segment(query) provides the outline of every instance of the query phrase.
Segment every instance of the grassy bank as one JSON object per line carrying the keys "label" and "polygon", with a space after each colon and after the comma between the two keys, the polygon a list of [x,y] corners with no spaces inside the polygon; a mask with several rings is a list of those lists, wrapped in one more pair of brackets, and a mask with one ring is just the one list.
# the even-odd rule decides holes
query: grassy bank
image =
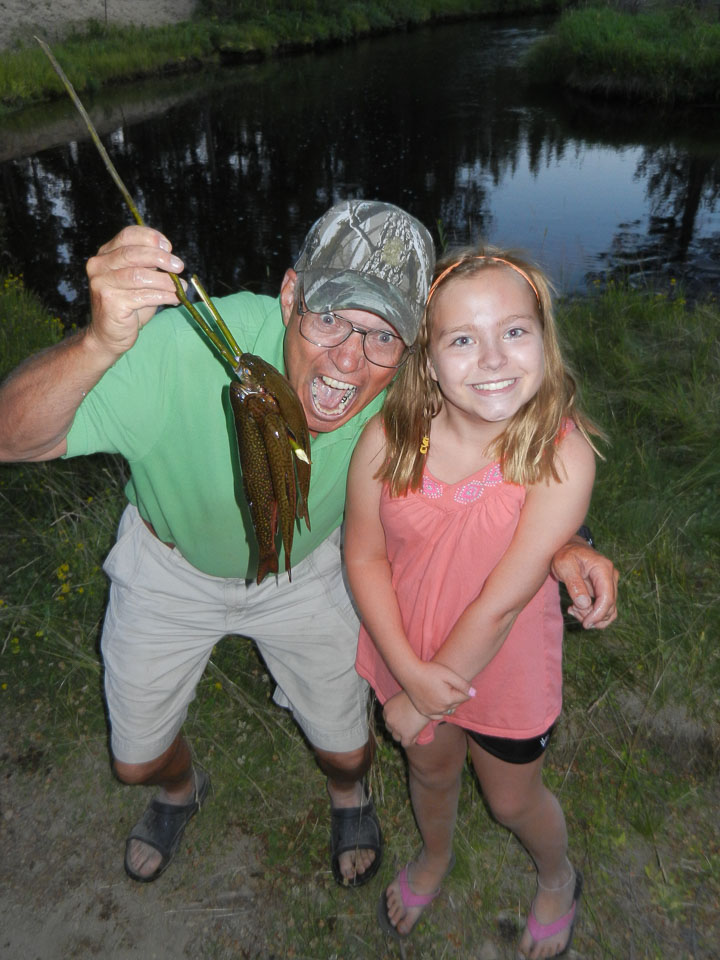
{"label": "grassy bank", "polygon": [[[688,307],[674,290],[643,293],[612,284],[596,295],[565,302],[559,314],[590,409],[611,435],[605,464],[601,462],[589,521],[601,548],[614,558],[622,574],[620,620],[606,634],[567,633],[564,714],[550,752],[546,780],[560,796],[568,820],[572,855],[585,872],[587,892],[575,945],[583,957],[612,958],[711,957],[720,895],[720,852],[717,839],[717,765],[720,754],[720,612],[717,579],[720,556],[719,304],[713,301]],[[382,883],[417,847],[400,752],[382,733],[373,777],[388,848],[381,879],[352,895],[333,885],[327,863],[327,821],[323,782],[288,717],[269,703],[270,682],[248,642],[235,636],[218,645],[187,721],[197,758],[213,775],[215,796],[192,829],[195,865],[181,852],[175,878],[199,869],[224,844],[228,829],[240,829],[261,840],[267,903],[280,903],[280,913],[268,911],[264,942],[240,954],[231,915],[211,927],[203,957],[253,956],[374,958],[388,954],[373,917]],[[40,771],[44,791],[81,755],[94,757],[96,776],[109,779],[96,645],[106,588],[100,564],[110,544],[122,503],[121,464],[103,457],[74,463],[0,467],[0,723],[15,731],[11,755]],[[456,847],[458,863],[446,890],[406,948],[408,957],[508,958],[532,894],[532,874],[522,850],[488,816],[468,773],[463,783]],[[28,315],[18,279],[0,287],[0,316],[30,335],[33,347],[55,339],[54,327],[35,299]],[[127,824],[145,799],[118,787]],[[120,877],[119,861],[107,864],[108,885]],[[0,373],[18,356],[16,348],[0,356]],[[190,880],[174,896],[194,899]]]}
{"label": "grassy bank", "polygon": [[584,94],[605,97],[673,104],[691,103],[720,105],[720,24],[716,7],[708,4],[704,10],[690,5],[674,3],[635,13],[626,13],[604,3],[567,11],[561,16],[549,36],[539,42],[529,53],[525,63],[525,68],[541,81],[561,85]]}
{"label": "grassy bank", "polygon": [[[371,34],[412,27],[450,18],[531,13],[563,7],[563,0],[402,0],[372,0],[341,4],[326,0],[298,0],[291,4],[277,2],[243,3],[200,0],[195,20],[156,28],[125,28],[90,22],[84,31],[72,33],[52,48],[80,94],[120,80],[195,69],[207,64],[260,58],[324,44],[340,43]],[[15,49],[4,50],[0,63],[0,103],[6,109],[63,95],[63,90],[41,51],[29,39]]]}

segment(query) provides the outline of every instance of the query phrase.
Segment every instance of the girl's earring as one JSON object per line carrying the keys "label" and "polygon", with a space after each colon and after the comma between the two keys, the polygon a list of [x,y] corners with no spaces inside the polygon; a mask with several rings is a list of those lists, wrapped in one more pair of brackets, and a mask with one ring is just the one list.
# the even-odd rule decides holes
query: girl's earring
{"label": "girl's earring", "polygon": [[420,455],[426,455],[428,451],[429,447],[430,438],[427,436],[423,436],[420,446]]}

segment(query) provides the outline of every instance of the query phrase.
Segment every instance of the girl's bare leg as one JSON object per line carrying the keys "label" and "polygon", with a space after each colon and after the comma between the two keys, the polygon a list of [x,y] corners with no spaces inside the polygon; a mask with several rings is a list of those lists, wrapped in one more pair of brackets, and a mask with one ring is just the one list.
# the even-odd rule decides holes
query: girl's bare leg
{"label": "girl's bare leg", "polygon": [[[461,774],[467,755],[467,741],[464,731],[451,724],[442,724],[436,728],[434,741],[426,745],[409,747],[406,751],[408,757],[410,792],[414,813],[423,841],[423,847],[417,859],[410,865],[408,877],[413,892],[417,894],[430,894],[438,889],[450,865]],[[388,917],[401,934],[409,933],[422,912],[422,907],[404,907],[399,884],[396,878],[386,890]]]}
{"label": "girl's bare leg", "polygon": [[[541,781],[544,756],[529,764],[513,764],[497,759],[469,738],[471,756],[484,796],[497,820],[513,832],[531,856],[537,868],[539,885],[533,908],[537,920],[544,924],[556,921],[571,909],[574,891],[574,872],[567,856],[567,832],[564,816],[557,800]],[[520,955],[531,960],[555,956],[566,947],[570,934],[569,928],[536,944],[526,927],[519,945]]]}

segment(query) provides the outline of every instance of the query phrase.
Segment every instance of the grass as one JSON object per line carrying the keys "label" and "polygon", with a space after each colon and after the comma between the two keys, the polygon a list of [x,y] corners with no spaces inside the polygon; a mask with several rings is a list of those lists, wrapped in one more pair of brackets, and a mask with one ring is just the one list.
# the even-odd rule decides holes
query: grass
{"label": "grass", "polygon": [[10,272],[0,272],[0,298],[2,302],[5,321],[0,324],[0,378],[29,354],[59,341],[63,335],[63,327],[61,319],[47,315],[39,298],[25,288],[22,274],[14,274]]}
{"label": "grass", "polygon": [[[449,18],[530,13],[563,7],[563,0],[439,0],[360,0],[342,5],[328,0],[296,0],[291,5],[277,0],[245,3],[202,1],[197,4],[197,16],[191,21],[159,27],[121,27],[92,21],[53,44],[53,50],[80,95],[119,81],[157,74],[185,71],[230,60],[256,59],[322,44],[346,42],[354,38]],[[30,32],[26,30],[0,58],[0,110],[8,111],[37,101],[64,96],[63,89]]]}
{"label": "grass", "polygon": [[625,12],[605,3],[595,3],[564,12],[548,36],[537,43],[528,53],[524,65],[529,74],[545,82],[561,85],[584,94],[654,102],[665,104],[700,103],[717,105],[720,100],[720,23],[715,9],[702,10],[685,3],[661,3],[634,13]]}
{"label": "grass", "polygon": [[[716,822],[720,716],[719,597],[718,411],[720,306],[713,301],[687,305],[673,284],[663,292],[637,291],[613,282],[591,296],[564,302],[559,312],[589,408],[612,435],[606,462],[601,464],[589,521],[600,547],[613,557],[622,574],[619,622],[604,634],[568,631],[565,648],[565,711],[546,763],[547,781],[560,798],[568,820],[572,857],[585,872],[587,892],[575,945],[581,955],[596,958],[708,957],[720,899],[720,855]],[[103,752],[105,729],[96,646],[107,586],[100,568],[122,506],[122,465],[109,457],[84,462],[0,467],[0,718],[16,731],[12,748],[29,769],[46,750],[58,769],[79,748]],[[350,895],[331,883],[327,859],[327,809],[322,779],[289,717],[270,703],[272,684],[248,640],[231,636],[216,647],[186,725],[198,760],[212,773],[215,795],[193,832],[193,843],[209,857],[222,846],[229,830],[242,830],[260,842],[263,886],[282,911],[268,911],[265,955],[306,958],[394,956],[376,929],[374,911],[382,880]],[[533,873],[522,850],[489,816],[469,771],[464,776],[456,842],[457,865],[443,895],[405,949],[408,958],[510,957],[532,894]],[[416,851],[418,840],[407,797],[403,759],[378,722],[379,748],[372,779],[387,842],[383,881]],[[35,300],[35,320],[18,307],[18,280],[0,290],[4,328],[19,323],[34,349],[53,327]],[[206,956],[234,957],[230,926],[209,935]],[[0,353],[0,370],[8,370],[8,357]]]}

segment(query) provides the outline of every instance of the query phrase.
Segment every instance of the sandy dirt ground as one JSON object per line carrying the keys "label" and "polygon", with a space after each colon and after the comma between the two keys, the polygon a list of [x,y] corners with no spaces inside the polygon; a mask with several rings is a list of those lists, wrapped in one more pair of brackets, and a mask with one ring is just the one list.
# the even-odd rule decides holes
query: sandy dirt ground
{"label": "sandy dirt ground", "polygon": [[27,38],[38,32],[47,40],[57,40],[71,27],[91,19],[101,22],[144,25],[157,25],[188,20],[195,5],[194,0],[0,0],[0,47],[9,46],[18,38]]}
{"label": "sandy dirt ground", "polygon": [[271,957],[273,953],[266,940],[271,902],[262,878],[259,843],[230,822],[222,824],[222,836],[213,836],[206,805],[188,827],[176,859],[169,871],[154,884],[136,884],[126,878],[122,865],[123,839],[151,793],[121,786],[111,776],[103,743],[84,744],[61,770],[54,766],[52,758],[41,749],[16,753],[11,729],[5,729],[0,744],[0,959],[5,960],[189,960]]}

